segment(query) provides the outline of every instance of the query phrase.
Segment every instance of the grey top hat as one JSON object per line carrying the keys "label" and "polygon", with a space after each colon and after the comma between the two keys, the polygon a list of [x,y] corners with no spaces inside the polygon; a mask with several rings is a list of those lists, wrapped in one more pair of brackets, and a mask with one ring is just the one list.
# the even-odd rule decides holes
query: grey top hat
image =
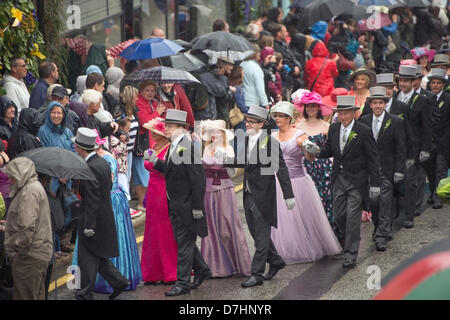
{"label": "grey top hat", "polygon": [[415,65],[400,65],[399,70],[398,77],[401,78],[414,79],[418,76],[416,76],[416,71],[417,69]]}
{"label": "grey top hat", "polygon": [[357,110],[360,108],[356,106],[356,98],[355,96],[351,96],[345,95],[347,96],[337,96],[337,107],[332,109],[337,111],[341,110]]}
{"label": "grey top hat", "polygon": [[434,78],[437,79],[439,79],[445,82],[446,71],[442,69],[438,68],[432,68],[430,73],[428,77],[430,80]]}
{"label": "grey top hat", "polygon": [[382,99],[386,101],[387,102],[390,98],[386,96],[386,88],[382,86],[374,86],[369,89],[370,91],[370,96],[366,98],[369,102],[373,99]]}
{"label": "grey top hat", "polygon": [[189,126],[189,123],[186,122],[187,116],[187,112],[185,111],[173,109],[168,109],[166,115],[166,117],[164,121],[165,123],[174,124],[185,126]]}
{"label": "grey top hat", "polygon": [[422,72],[422,66],[420,65],[416,65],[416,76],[421,78],[425,75]]}
{"label": "grey top hat", "polygon": [[378,74],[376,75],[377,85],[394,85],[394,74],[392,73],[381,73],[383,74]]}
{"label": "grey top hat", "polygon": [[97,137],[97,133],[93,130],[85,127],[82,127],[77,130],[77,134],[76,137],[72,137],[71,139],[73,143],[79,147],[88,151],[92,151],[98,149],[99,147],[96,142]]}
{"label": "grey top hat", "polygon": [[446,54],[436,54],[434,57],[434,59],[432,63],[431,61],[431,66],[440,66],[445,65],[449,66],[450,65],[449,60],[449,56]]}
{"label": "grey top hat", "polygon": [[256,119],[259,121],[263,121],[267,123],[268,123],[268,118],[269,110],[266,109],[262,107],[255,105],[251,106],[250,106],[248,111],[246,115],[245,113],[245,117],[248,117]]}

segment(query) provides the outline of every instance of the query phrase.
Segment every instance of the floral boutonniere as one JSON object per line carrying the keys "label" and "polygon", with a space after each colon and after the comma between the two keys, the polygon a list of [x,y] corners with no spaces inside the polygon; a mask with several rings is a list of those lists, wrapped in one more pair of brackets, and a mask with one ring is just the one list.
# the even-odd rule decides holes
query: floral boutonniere
{"label": "floral boutonniere", "polygon": [[265,149],[267,145],[269,140],[269,136],[266,136],[262,142],[261,143],[259,149]]}
{"label": "floral boutonniere", "polygon": [[419,97],[419,94],[417,94],[414,98],[411,105],[410,109],[412,109],[415,103]]}
{"label": "floral boutonniere", "polygon": [[403,114],[399,114],[398,117],[402,119],[404,119],[404,114],[402,113]]}
{"label": "floral boutonniere", "polygon": [[444,105],[444,101],[441,101],[438,107],[440,108]]}
{"label": "floral boutonniere", "polygon": [[180,146],[179,146],[177,150],[178,155],[179,154],[187,150],[187,148]]}
{"label": "floral boutonniere", "polygon": [[358,134],[354,131],[352,130],[349,135],[348,140],[347,144],[348,142],[349,144],[352,140],[357,138]]}
{"label": "floral boutonniere", "polygon": [[386,124],[384,128],[384,130],[387,130],[391,124],[392,123],[392,119],[389,119]]}

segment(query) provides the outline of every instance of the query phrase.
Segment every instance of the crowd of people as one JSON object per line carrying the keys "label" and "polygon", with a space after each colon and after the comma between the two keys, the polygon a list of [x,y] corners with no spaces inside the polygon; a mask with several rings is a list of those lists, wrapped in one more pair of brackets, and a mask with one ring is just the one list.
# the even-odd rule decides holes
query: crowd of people
{"label": "crowd of people", "polygon": [[[125,290],[135,290],[141,281],[147,284],[175,284],[165,295],[172,296],[186,294],[211,277],[248,276],[242,287],[253,287],[271,279],[288,264],[312,262],[327,256],[343,253],[343,267],[355,266],[359,248],[361,223],[367,216],[374,224],[373,240],[378,251],[386,251],[393,237],[392,224],[402,211],[404,228],[414,228],[414,217],[421,214],[427,179],[430,192],[428,202],[436,210],[444,205],[435,192],[440,181],[447,177],[450,161],[450,122],[448,16],[447,9],[432,6],[428,8],[397,8],[388,12],[392,23],[379,30],[360,31],[354,18],[342,16],[305,28],[295,8],[283,19],[282,9],[272,8],[247,26],[245,36],[253,44],[253,53],[240,62],[223,55],[212,65],[209,56],[200,50],[190,50],[205,66],[193,72],[200,84],[157,83],[147,79],[136,85],[128,83],[123,79],[134,71],[160,65],[164,60],[121,61],[117,68],[112,57],[82,36],[67,41],[69,48],[70,89],[59,84],[58,65],[48,60],[39,65],[39,79],[30,92],[24,81],[27,74],[26,61],[21,57],[11,59],[11,70],[1,80],[7,96],[0,97],[0,164],[5,167],[0,173],[0,189],[7,208],[6,216],[0,225],[2,266],[11,265],[15,299],[40,299],[46,297],[55,261],[74,251],[72,263],[82,270],[81,288],[75,297],[92,300],[92,291],[111,294],[112,299]],[[38,175],[32,162],[19,156],[22,152],[40,147],[56,147],[76,152],[87,161],[98,181],[80,181]],[[255,244],[255,255],[251,258],[239,212],[232,177],[244,175],[244,205],[246,221]],[[145,212],[146,216],[142,255],[138,251],[131,219]],[[212,30],[229,32],[228,23],[217,19]],[[266,151],[278,170],[271,170],[259,155]],[[238,130],[243,130],[248,137],[244,142],[238,139]],[[163,30],[154,29],[153,36],[165,38]],[[134,195],[138,204],[133,210],[130,205]],[[197,236],[202,238],[200,250],[196,245]]]}

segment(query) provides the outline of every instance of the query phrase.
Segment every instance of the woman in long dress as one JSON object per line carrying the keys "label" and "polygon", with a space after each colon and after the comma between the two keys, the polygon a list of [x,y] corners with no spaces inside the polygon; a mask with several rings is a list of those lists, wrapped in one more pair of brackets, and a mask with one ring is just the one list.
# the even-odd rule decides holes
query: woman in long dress
{"label": "woman in long dress", "polygon": [[[271,236],[278,253],[289,264],[316,261],[328,255],[335,255],[343,251],[329,223],[320,198],[313,181],[306,171],[303,164],[303,152],[302,145],[308,136],[301,130],[292,127],[294,107],[290,102],[281,102],[271,108],[271,114],[279,128],[278,132],[273,133],[273,137],[279,141],[282,149],[284,159],[288,168],[296,203],[295,207],[292,212],[288,212],[283,200],[281,188],[277,179],[277,195],[278,229],[272,228]],[[308,157],[312,156],[305,153]]]}
{"label": "woman in long dress", "polygon": [[[125,194],[119,186],[118,177],[118,167],[117,160],[109,153],[102,149],[101,145],[105,143],[107,139],[101,139],[98,135],[96,143],[101,147],[96,151],[98,155],[107,161],[111,168],[113,182],[111,192],[111,199],[115,220],[119,253],[119,257],[109,258],[119,272],[129,280],[131,284],[124,290],[135,290],[138,285],[142,280],[142,276],[139,257],[139,253],[134,230],[129,212],[129,204]],[[106,280],[98,273],[94,288],[94,291],[98,293],[111,294],[114,290]],[[74,252],[72,265],[77,265],[78,238]]]}
{"label": "woman in long dress", "polygon": [[[141,266],[145,284],[154,284],[161,282],[168,284],[177,280],[177,245],[173,233],[172,225],[169,217],[166,190],[166,185],[164,176],[160,172],[153,168],[153,164],[147,161],[143,164],[150,173],[150,178],[148,183],[148,187],[145,199],[146,216],[144,236],[142,249]],[[165,133],[164,124],[161,118],[157,118],[148,123],[143,126],[151,132],[153,143],[152,148],[160,160],[165,160],[170,144],[170,142]]]}
{"label": "woman in long dress", "polygon": [[222,167],[225,157],[234,157],[234,151],[228,142],[235,137],[231,132],[225,129],[225,122],[221,120],[208,120],[201,123],[201,135],[206,144],[203,154],[203,164],[207,178],[204,202],[208,231],[208,236],[202,239],[201,254],[210,268],[213,277],[226,277],[235,274],[248,276],[250,273],[251,261],[242,223],[237,206],[233,183],[226,168]]}

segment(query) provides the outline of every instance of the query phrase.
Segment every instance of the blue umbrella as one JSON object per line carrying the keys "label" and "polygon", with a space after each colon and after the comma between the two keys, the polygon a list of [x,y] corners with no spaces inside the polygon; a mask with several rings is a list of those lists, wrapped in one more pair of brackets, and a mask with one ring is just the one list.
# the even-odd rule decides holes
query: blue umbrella
{"label": "blue umbrella", "polygon": [[359,0],[357,4],[359,5],[357,6],[373,6],[371,5],[378,6],[384,6],[392,8],[393,7],[403,6],[405,5],[404,1],[400,0]]}
{"label": "blue umbrella", "polygon": [[170,56],[175,54],[184,49],[183,47],[172,41],[166,39],[156,38],[150,38],[144,40],[138,41],[134,43],[125,49],[119,56],[120,56],[128,60],[132,60],[155,59],[161,57]]}

